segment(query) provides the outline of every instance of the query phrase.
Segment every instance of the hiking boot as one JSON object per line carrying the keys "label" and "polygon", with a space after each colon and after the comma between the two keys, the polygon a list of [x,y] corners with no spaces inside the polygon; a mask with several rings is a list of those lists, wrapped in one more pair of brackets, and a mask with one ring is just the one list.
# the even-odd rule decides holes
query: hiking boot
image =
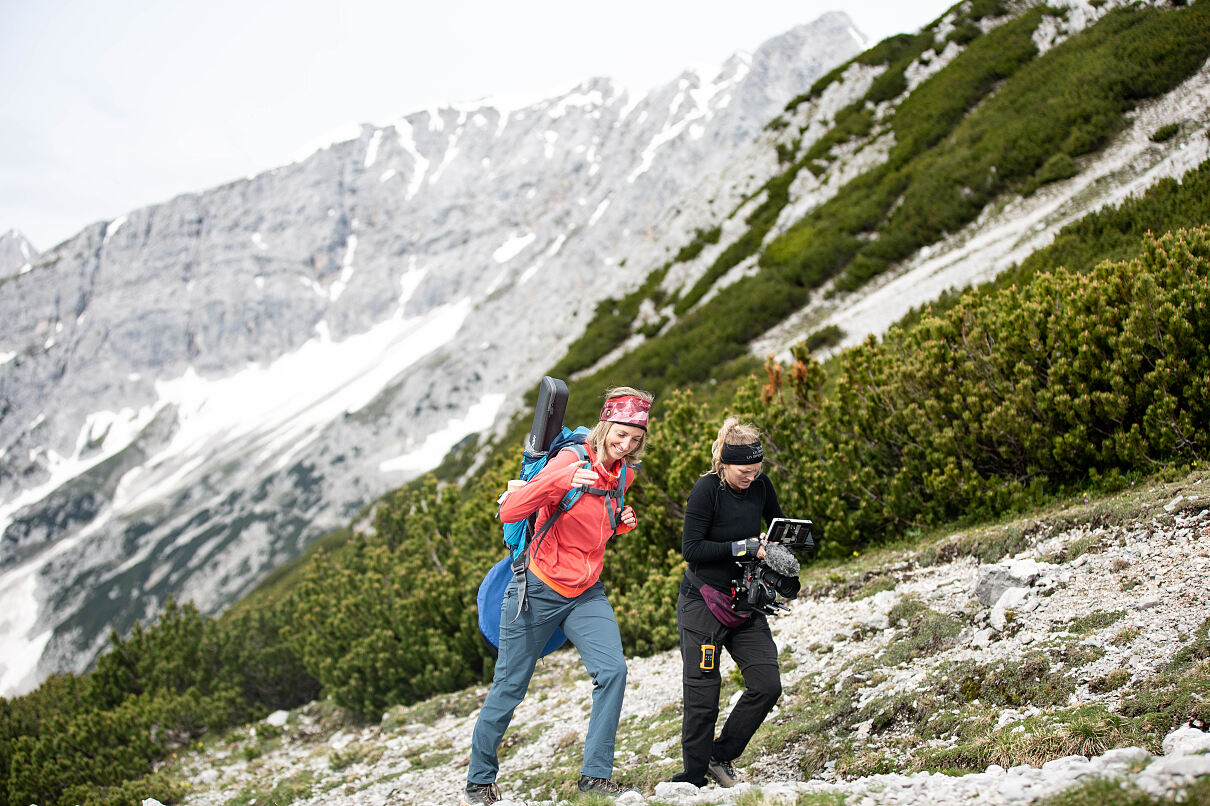
{"label": "hiking boot", "polygon": [[607,778],[599,778],[581,775],[578,784],[578,792],[593,792],[615,797],[628,792],[638,793],[637,789],[619,784]]}
{"label": "hiking boot", "polygon": [[501,800],[498,788],[493,783],[485,784],[477,784],[468,782],[460,801],[460,806],[491,806]]}
{"label": "hiking boot", "polygon": [[715,780],[721,787],[728,788],[735,786],[739,781],[738,777],[730,761],[720,761],[712,757],[709,762],[707,768],[707,775]]}

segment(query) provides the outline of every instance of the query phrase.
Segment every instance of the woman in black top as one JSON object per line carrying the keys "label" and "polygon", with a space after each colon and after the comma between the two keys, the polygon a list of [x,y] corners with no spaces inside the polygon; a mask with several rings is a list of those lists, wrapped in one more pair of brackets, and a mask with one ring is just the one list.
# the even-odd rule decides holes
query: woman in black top
{"label": "woman in black top", "polygon": [[[733,765],[782,693],[776,649],[765,614],[750,611],[743,617],[716,606],[729,599],[741,573],[738,561],[765,556],[763,524],[783,515],[770,479],[761,471],[763,453],[757,430],[728,417],[712,446],[712,469],[697,481],[686,502],[681,549],[689,567],[680,587],[677,609],[683,667],[683,700],[682,749],[684,769],[672,779],[705,786],[707,774],[725,788],[737,783]],[[732,710],[720,734],[715,738],[721,683],[717,651],[725,647],[742,672],[746,689]],[[797,594],[797,578],[789,580],[783,595]],[[706,595],[715,600],[714,611],[703,597],[702,586],[707,586]]]}

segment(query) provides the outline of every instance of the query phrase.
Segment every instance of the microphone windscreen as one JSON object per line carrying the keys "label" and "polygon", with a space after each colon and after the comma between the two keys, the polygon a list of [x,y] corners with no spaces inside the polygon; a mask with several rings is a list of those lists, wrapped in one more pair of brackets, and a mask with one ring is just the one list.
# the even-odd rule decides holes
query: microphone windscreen
{"label": "microphone windscreen", "polygon": [[784,576],[791,577],[797,576],[801,567],[794,554],[788,549],[776,543],[770,543],[765,546],[766,555],[764,561],[767,566],[774,571]]}

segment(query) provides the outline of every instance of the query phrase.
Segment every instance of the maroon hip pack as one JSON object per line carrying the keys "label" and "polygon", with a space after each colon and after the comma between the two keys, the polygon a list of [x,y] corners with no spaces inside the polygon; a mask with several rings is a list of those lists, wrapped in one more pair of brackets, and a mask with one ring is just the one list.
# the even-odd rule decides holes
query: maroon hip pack
{"label": "maroon hip pack", "polygon": [[715,588],[703,582],[690,571],[686,569],[686,576],[689,580],[699,591],[708,609],[723,628],[733,628],[743,626],[751,616],[751,612],[743,613],[736,612],[731,606],[731,597]]}

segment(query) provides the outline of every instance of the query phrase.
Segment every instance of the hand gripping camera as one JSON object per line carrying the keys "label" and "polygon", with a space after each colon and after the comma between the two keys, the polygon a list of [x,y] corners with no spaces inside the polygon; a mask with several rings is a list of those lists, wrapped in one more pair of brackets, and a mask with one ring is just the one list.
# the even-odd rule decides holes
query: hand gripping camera
{"label": "hand gripping camera", "polygon": [[795,554],[802,554],[809,558],[815,553],[817,547],[812,535],[812,522],[808,520],[778,518],[773,520],[767,533],[766,556],[762,559],[753,559],[741,563],[741,575],[732,600],[732,607],[737,611],[758,611],[770,616],[776,611],[788,611],[789,608],[777,601],[777,597],[794,598],[801,587],[797,576],[801,566]]}

